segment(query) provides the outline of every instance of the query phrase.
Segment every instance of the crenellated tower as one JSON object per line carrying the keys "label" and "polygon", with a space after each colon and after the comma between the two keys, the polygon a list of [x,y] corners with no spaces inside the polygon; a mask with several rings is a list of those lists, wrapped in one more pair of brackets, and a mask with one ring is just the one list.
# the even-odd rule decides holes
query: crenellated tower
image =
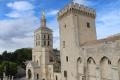
{"label": "crenellated tower", "polygon": [[[86,6],[81,5],[77,3],[72,2],[72,3],[67,6],[63,9],[59,11],[58,15],[58,19],[60,28],[61,41],[64,43],[66,39],[68,41],[72,39],[73,38],[76,40],[73,42],[77,43],[75,44],[79,46],[84,43],[87,42],[91,41],[96,40],[96,30],[95,25],[96,11],[94,9],[86,7]],[[69,34],[70,36],[67,35]],[[71,41],[70,42],[71,44]]]}
{"label": "crenellated tower", "polygon": [[81,65],[79,75],[80,73],[80,79],[77,79],[78,75],[76,75],[77,73],[76,63],[79,56],[83,56],[81,57],[84,58],[84,53],[82,48],[81,50],[81,47],[84,43],[96,40],[96,30],[95,25],[96,11],[94,9],[86,7],[86,6],[81,5],[77,3],[72,2],[63,9],[59,11],[58,15],[58,19],[60,32],[60,48],[61,60],[61,64],[62,80],[84,80],[86,75],[85,72],[85,65],[82,63]]}

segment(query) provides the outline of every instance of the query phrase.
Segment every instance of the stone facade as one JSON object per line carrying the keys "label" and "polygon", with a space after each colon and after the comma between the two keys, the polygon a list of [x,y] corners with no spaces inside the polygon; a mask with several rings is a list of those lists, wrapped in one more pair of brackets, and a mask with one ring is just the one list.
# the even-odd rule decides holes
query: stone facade
{"label": "stone facade", "polygon": [[61,63],[61,80],[120,80],[120,57],[120,35],[114,36],[109,37],[105,39],[97,40],[96,36],[95,21],[96,14],[95,10],[82,5],[80,5],[76,3],[72,3],[70,4],[59,12],[58,15],[59,26],[60,32],[60,45]]}
{"label": "stone facade", "polygon": [[55,52],[52,47],[53,45],[53,41],[52,30],[46,27],[46,20],[44,14],[43,15],[41,19],[41,27],[35,31],[35,36],[34,34],[35,40],[35,46],[33,49],[32,61],[28,63],[26,70],[27,78],[29,80],[120,80],[120,35],[117,35],[111,36],[107,38],[99,40],[97,40],[96,33],[96,27],[95,22],[96,16],[96,12],[95,10],[79,4],[72,2],[67,6],[63,9],[59,11],[58,16],[59,27],[60,33],[60,58],[59,55],[53,53]]}
{"label": "stone facade", "polygon": [[[60,58],[58,57],[60,57],[59,52],[58,50],[53,49],[53,39],[52,30],[47,27],[46,26],[46,20],[44,12],[41,18],[41,27],[39,27],[36,31],[35,29],[34,36],[34,47],[32,51],[32,61],[28,62],[26,69],[26,78],[29,80],[53,80],[54,76],[54,72],[57,71],[55,72],[60,72],[59,67],[60,63],[58,62],[60,62]],[[56,58],[57,56],[57,60]],[[55,55],[56,54],[58,55]],[[59,69],[56,69],[57,68]]]}

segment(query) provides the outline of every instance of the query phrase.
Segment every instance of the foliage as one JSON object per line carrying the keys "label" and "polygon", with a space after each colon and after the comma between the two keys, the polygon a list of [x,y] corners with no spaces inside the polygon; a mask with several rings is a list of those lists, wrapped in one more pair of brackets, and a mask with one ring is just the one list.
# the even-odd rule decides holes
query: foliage
{"label": "foliage", "polygon": [[[32,58],[32,49],[30,48],[24,48],[20,49],[15,50],[17,51],[11,52],[4,51],[2,55],[0,55],[0,75],[1,77],[4,70],[7,74],[8,75],[15,75],[17,72],[17,67],[18,65],[22,67],[24,66],[22,65],[26,65],[23,63],[28,60],[31,60]],[[23,67],[25,68],[25,66]]]}
{"label": "foliage", "polygon": [[7,61],[3,61],[1,65],[0,66],[0,76],[4,75],[3,74],[3,71],[4,73],[5,71],[6,75],[15,75],[17,72],[17,64],[12,62]]}

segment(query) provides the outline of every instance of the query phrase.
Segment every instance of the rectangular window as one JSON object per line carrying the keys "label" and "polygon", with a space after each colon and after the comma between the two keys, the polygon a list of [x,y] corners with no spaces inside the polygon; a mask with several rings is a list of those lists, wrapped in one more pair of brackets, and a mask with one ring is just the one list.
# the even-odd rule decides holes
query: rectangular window
{"label": "rectangular window", "polygon": [[50,43],[48,40],[48,45],[49,47]]}
{"label": "rectangular window", "polygon": [[64,77],[67,78],[67,71],[64,71]]}
{"label": "rectangular window", "polygon": [[90,28],[90,24],[91,23],[87,22],[87,28]]}
{"label": "rectangular window", "polygon": [[68,56],[66,56],[66,60],[68,63]]}

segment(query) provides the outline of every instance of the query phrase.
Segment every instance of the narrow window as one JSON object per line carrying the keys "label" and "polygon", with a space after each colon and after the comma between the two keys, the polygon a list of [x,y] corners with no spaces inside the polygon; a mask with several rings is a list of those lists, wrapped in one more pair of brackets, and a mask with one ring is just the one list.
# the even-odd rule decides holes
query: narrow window
{"label": "narrow window", "polygon": [[56,80],[58,80],[58,77],[56,75]]}
{"label": "narrow window", "polygon": [[68,26],[65,24],[64,27],[65,28]]}
{"label": "narrow window", "polygon": [[39,74],[37,74],[37,80],[39,79]]}
{"label": "narrow window", "polygon": [[38,64],[38,59],[37,62]]}
{"label": "narrow window", "polygon": [[44,46],[46,46],[46,41],[44,41]]}
{"label": "narrow window", "polygon": [[67,71],[64,71],[64,77],[67,78]]}
{"label": "narrow window", "polygon": [[87,22],[87,28],[90,28],[90,24],[91,23]]}
{"label": "narrow window", "polygon": [[44,34],[44,39],[46,39],[46,36]]}
{"label": "narrow window", "polygon": [[66,56],[66,60],[68,63],[68,56]]}
{"label": "narrow window", "polygon": [[49,47],[50,43],[48,40],[48,45]]}
{"label": "narrow window", "polygon": [[63,48],[65,48],[65,41],[63,41]]}

